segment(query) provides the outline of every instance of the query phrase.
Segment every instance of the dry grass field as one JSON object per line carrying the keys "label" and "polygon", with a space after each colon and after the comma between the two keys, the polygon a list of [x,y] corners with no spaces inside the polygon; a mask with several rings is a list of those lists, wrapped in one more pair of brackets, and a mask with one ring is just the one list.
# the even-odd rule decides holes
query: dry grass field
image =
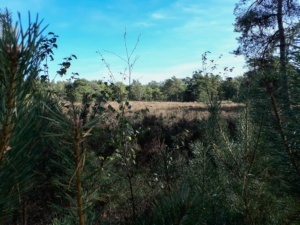
{"label": "dry grass field", "polygon": [[[147,108],[148,110],[147,115],[160,116],[166,118],[178,120],[183,119],[190,121],[196,119],[200,119],[207,118],[209,114],[207,108],[207,104],[200,102],[156,102],[134,101],[130,101],[131,109],[127,112],[130,114],[140,111]],[[222,116],[227,117],[234,117],[238,114],[236,112],[244,105],[228,101],[225,101],[221,103]],[[118,103],[114,102],[109,103],[113,108],[118,109]]]}

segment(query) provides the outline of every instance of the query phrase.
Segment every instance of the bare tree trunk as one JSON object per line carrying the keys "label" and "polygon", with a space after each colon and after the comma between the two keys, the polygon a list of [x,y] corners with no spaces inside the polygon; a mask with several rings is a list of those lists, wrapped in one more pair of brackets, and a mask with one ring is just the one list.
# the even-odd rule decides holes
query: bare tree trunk
{"label": "bare tree trunk", "polygon": [[277,0],[277,20],[279,37],[279,41],[280,61],[280,69],[282,84],[282,93],[281,93],[283,101],[284,107],[284,111],[289,113],[290,109],[290,100],[288,84],[288,80],[286,64],[287,64],[286,55],[286,42],[285,31],[283,25],[283,0]]}

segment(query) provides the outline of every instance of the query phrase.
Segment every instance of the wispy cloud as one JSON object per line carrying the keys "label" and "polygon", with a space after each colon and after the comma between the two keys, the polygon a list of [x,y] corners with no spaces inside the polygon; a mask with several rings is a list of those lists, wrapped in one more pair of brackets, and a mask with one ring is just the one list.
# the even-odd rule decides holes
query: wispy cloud
{"label": "wispy cloud", "polygon": [[133,24],[134,26],[141,27],[149,27],[154,26],[154,24],[150,22],[144,21],[139,21],[141,22],[137,22]]}
{"label": "wispy cloud", "polygon": [[151,14],[151,18],[158,20],[166,19],[169,17],[165,14],[160,12],[155,12]]}
{"label": "wispy cloud", "polygon": [[200,14],[204,15],[202,14],[207,13],[207,11],[203,9],[203,8],[196,5],[191,5],[189,6],[183,6],[181,7],[180,5],[180,10],[181,8],[182,12],[191,14],[202,15]]}
{"label": "wispy cloud", "polygon": [[199,69],[200,65],[200,60],[199,62],[195,61],[197,62],[188,62],[179,64],[171,67],[166,70],[165,72],[169,73],[168,74],[180,77],[184,77],[189,76],[193,73],[192,72],[198,69]]}
{"label": "wispy cloud", "polygon": [[147,83],[153,80],[159,81],[166,80],[163,78],[167,77],[171,78],[170,77],[174,76],[178,78],[184,78],[188,76],[191,76],[193,71],[199,69],[199,62],[184,62],[186,63],[181,63],[174,66],[166,67],[159,66],[155,68],[154,67],[151,71],[147,71],[140,68],[137,68],[135,72],[134,73],[134,79],[137,78],[143,83]]}
{"label": "wispy cloud", "polygon": [[[201,66],[201,54],[205,51],[209,50],[217,55],[222,53],[226,54],[237,46],[232,24],[234,20],[232,13],[236,0],[165,0],[146,0],[142,1],[134,0],[106,0],[100,1],[88,0],[84,2],[67,0],[61,1],[27,0],[2,0],[3,4],[9,6],[13,10],[22,11],[25,16],[28,10],[34,13],[38,12],[41,18],[45,18],[45,22],[50,24],[49,28],[60,36],[58,43],[59,47],[55,53],[57,59],[65,57],[67,53],[72,52],[78,56],[78,62],[72,62],[72,68],[90,79],[107,74],[103,65],[95,59],[95,61],[91,59],[97,49],[104,49],[115,52],[123,56],[124,52],[123,34],[125,26],[129,35],[127,40],[129,50],[134,45],[137,36],[141,33],[141,41],[136,51],[141,55],[134,70],[136,78],[140,78],[143,83],[152,80],[163,80],[174,75],[181,78],[192,75],[192,72]],[[113,71],[117,74],[124,69],[123,63],[108,54],[107,59]],[[225,67],[237,64],[242,64],[242,60],[228,54],[221,59]],[[56,62],[54,72],[58,66]]]}

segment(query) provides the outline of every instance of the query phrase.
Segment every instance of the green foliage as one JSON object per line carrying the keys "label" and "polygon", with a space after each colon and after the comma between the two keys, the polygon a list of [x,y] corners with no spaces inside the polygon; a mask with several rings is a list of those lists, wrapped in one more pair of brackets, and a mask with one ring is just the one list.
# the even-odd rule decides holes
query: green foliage
{"label": "green foliage", "polygon": [[[280,27],[280,17],[284,24],[286,32],[292,31],[299,14],[299,5],[297,1],[286,1],[282,0],[270,1],[265,0],[261,1],[256,1],[251,4],[251,1],[247,0],[241,0],[236,5],[234,12],[236,17],[235,28],[235,32],[240,32],[240,37],[237,39],[240,45],[238,49],[234,52],[237,54],[242,54],[250,58],[264,58],[271,54],[273,54],[276,48],[278,48],[278,44],[280,37],[279,33]],[[280,7],[285,13],[279,15]]]}
{"label": "green foliage", "polygon": [[[172,87],[173,84],[170,83],[170,88],[166,90],[165,89],[166,81],[161,83],[154,84],[151,82],[147,84],[142,84],[134,79],[131,86],[131,101],[178,101],[180,102],[185,101],[189,102],[194,101],[206,102],[208,99],[207,91],[206,87],[213,87],[218,94],[220,99],[224,100],[239,101],[240,97],[240,83],[242,79],[241,77],[233,78],[227,78],[226,80],[222,80],[219,76],[216,80],[213,76],[205,78],[202,74],[195,73],[192,78],[186,78],[181,80],[176,78],[181,84],[178,90],[176,85]],[[75,83],[74,87],[71,86],[71,82],[65,81],[58,81],[57,83],[53,83],[53,90],[60,99],[66,99],[66,94],[69,88],[75,88],[75,98],[79,103],[83,94],[87,94],[94,95],[103,91],[110,95],[109,100],[120,99],[127,99],[128,95],[128,86],[121,82],[117,82],[106,86],[103,81],[90,81],[83,79],[78,79]],[[219,86],[215,89],[214,85]]]}
{"label": "green foliage", "polygon": [[166,97],[166,99],[164,100],[171,101],[182,101],[182,98],[185,87],[183,81],[174,76],[170,79],[167,79],[164,83],[162,89],[164,91],[162,91]]}
{"label": "green foliage", "polygon": [[[40,134],[41,131],[47,129],[47,121],[40,116],[43,114],[43,104],[39,99],[33,98],[28,101],[26,107],[19,111],[22,116],[22,118],[15,119],[15,125],[13,133],[10,139],[10,150],[6,152],[0,167],[0,181],[1,179],[0,190],[1,199],[0,208],[0,221],[4,224],[10,224],[12,221],[25,220],[27,219],[19,216],[25,211],[19,209],[22,207],[26,207],[32,203],[30,196],[35,189],[39,182],[37,181],[39,176],[34,172],[40,165],[41,151],[40,146],[42,146],[44,142]],[[30,221],[34,222],[37,218],[33,216]],[[37,209],[31,209],[30,213],[32,213]],[[26,109],[27,113],[21,111]]]}
{"label": "green foliage", "polygon": [[162,85],[164,83],[159,83],[155,81],[153,81],[149,82],[146,86],[147,91],[148,89],[147,93],[151,93],[151,97],[147,95],[147,99],[148,97],[151,102],[151,100],[154,101],[159,101],[163,100],[164,96],[163,98]]}
{"label": "green foliage", "polygon": [[[220,75],[231,72],[232,68],[224,68],[221,73],[217,73],[216,61],[207,59],[209,52],[203,53],[201,70],[195,71],[192,78],[180,79],[173,77],[161,83],[151,82],[145,85],[136,80],[131,81],[133,66],[138,57],[131,62],[133,51],[128,51],[124,34],[126,57],[121,59],[127,63],[128,71],[121,74],[130,80],[128,87],[121,82],[109,83],[79,79],[77,73],[73,73],[67,82],[49,82],[47,62],[40,68],[43,60],[54,59],[52,49],[57,47],[56,42],[57,36],[50,32],[47,37],[42,36],[41,22],[37,19],[33,22],[29,19],[28,30],[24,29],[21,23],[13,25],[8,11],[1,18],[0,60],[0,224],[9,224],[192,224],[299,224],[300,207],[299,202],[300,147],[299,130],[299,52],[297,46],[297,29],[293,31],[293,52],[290,63],[285,62],[283,70],[282,57],[275,56],[248,58],[250,69],[243,77],[222,79]],[[208,116],[200,120],[189,121],[186,117],[174,122],[174,115],[156,117],[146,114],[148,109],[133,113],[129,100],[181,101],[205,101]],[[262,6],[256,2],[245,15],[238,15],[236,29],[246,35],[257,27],[265,29],[273,26],[276,22],[272,13],[276,8],[267,1],[261,1]],[[241,102],[240,110],[229,118],[222,116],[221,100],[237,100]],[[243,49],[244,53],[253,56],[254,47],[266,39],[250,41],[249,36],[243,36],[239,43],[250,44]],[[57,74],[61,76],[67,75],[75,55],[63,59]],[[283,71],[288,78],[288,98],[281,94],[285,89],[282,80]],[[235,10],[238,14],[247,1],[241,1]],[[108,101],[117,101],[116,108]],[[288,100],[290,108],[285,107]]]}
{"label": "green foliage", "polygon": [[52,122],[52,133],[48,132],[45,136],[49,139],[52,153],[48,157],[48,164],[51,169],[49,181],[55,191],[55,198],[52,206],[56,213],[55,223],[62,221],[73,224],[79,221],[79,224],[92,224],[95,219],[94,215],[95,213],[97,200],[100,195],[100,186],[95,183],[101,178],[101,166],[100,161],[96,156],[94,152],[89,148],[88,141],[94,127],[98,123],[103,111],[101,105],[105,98],[97,97],[98,102],[91,102],[92,98],[88,94],[83,94],[81,105],[76,104],[71,88],[67,96],[70,102],[57,107],[53,107],[50,112],[48,119]]}
{"label": "green foliage", "polygon": [[240,82],[239,78],[237,78],[227,77],[226,80],[221,83],[221,95],[222,93],[221,99],[226,101],[231,100],[235,101],[239,99],[239,94]]}
{"label": "green foliage", "polygon": [[[37,168],[39,164],[40,150],[43,140],[40,135],[41,131],[47,129],[47,122],[41,117],[45,111],[43,105],[44,96],[39,95],[36,89],[36,85],[42,60],[48,55],[52,53],[51,47],[55,47],[55,39],[42,36],[43,29],[40,22],[37,17],[33,22],[29,14],[27,30],[22,26],[20,14],[19,17],[19,22],[14,25],[7,10],[1,17],[0,61],[0,169],[0,220],[2,224],[10,224],[14,221],[27,220],[24,216],[20,216],[21,211],[20,208],[26,206],[30,200],[28,198],[34,189],[36,175],[33,171]],[[52,45],[46,45],[44,44],[51,41]]]}
{"label": "green foliage", "polygon": [[130,87],[130,92],[129,99],[131,99],[133,101],[140,101],[145,99],[146,93],[145,87],[137,80],[133,80]]}
{"label": "green foliage", "polygon": [[204,82],[203,79],[205,78],[200,74],[195,73],[192,78],[188,79],[185,80],[187,87],[184,94],[184,101],[203,101],[207,100],[206,96],[202,87],[202,86]]}
{"label": "green foliage", "polygon": [[[185,81],[186,85],[186,89],[184,93],[184,101],[193,101],[208,102],[212,102],[218,99],[221,100],[233,100],[237,98],[237,92],[238,86],[237,84],[233,85],[232,78],[227,78],[224,82],[221,77],[221,76],[233,71],[233,68],[225,67],[222,72],[217,72],[217,65],[215,60],[209,60],[208,57],[209,52],[205,52],[202,56],[202,66],[201,70],[194,71],[192,78],[186,78]],[[222,57],[220,55],[219,59]]]}
{"label": "green foliage", "polygon": [[192,212],[188,209],[192,209],[193,203],[194,196],[191,196],[190,192],[187,188],[182,188],[182,190],[171,194],[173,195],[162,198],[161,201],[155,203],[154,207],[152,207],[152,218],[144,219],[141,218],[136,224],[141,224],[145,225],[149,224],[159,224],[164,225],[171,224],[169,225],[178,224],[189,224],[184,222],[187,215]]}

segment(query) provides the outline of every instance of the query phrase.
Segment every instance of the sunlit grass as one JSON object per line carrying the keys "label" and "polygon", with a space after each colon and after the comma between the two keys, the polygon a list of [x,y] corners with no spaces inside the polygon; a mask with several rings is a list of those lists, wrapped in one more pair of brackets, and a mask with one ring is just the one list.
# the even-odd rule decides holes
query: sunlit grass
{"label": "sunlit grass", "polygon": [[[172,118],[176,120],[184,119],[190,121],[196,119],[203,119],[208,117],[209,115],[207,104],[202,102],[158,102],[136,101],[130,101],[131,109],[127,111],[130,114],[140,111],[147,108],[148,110],[147,115],[159,116]],[[230,117],[235,116],[238,109],[244,105],[236,103],[229,101],[225,101],[221,103],[221,108],[222,116],[226,117]],[[118,103],[114,102],[108,102],[113,108],[118,109]]]}

